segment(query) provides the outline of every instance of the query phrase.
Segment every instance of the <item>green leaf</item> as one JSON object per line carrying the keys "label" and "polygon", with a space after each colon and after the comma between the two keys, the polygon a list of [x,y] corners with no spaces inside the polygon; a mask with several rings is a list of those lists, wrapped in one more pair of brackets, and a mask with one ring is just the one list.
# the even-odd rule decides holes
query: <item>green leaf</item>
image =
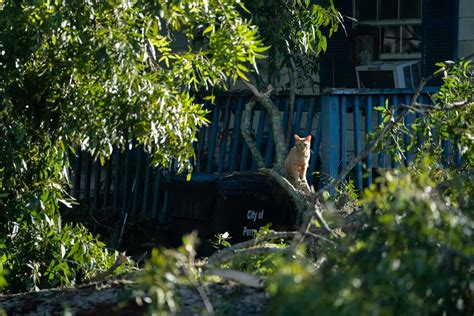
{"label": "green leaf", "polygon": [[236,68],[236,72],[239,77],[246,81],[249,81],[248,77],[238,68]]}
{"label": "green leaf", "polygon": [[203,32],[203,36],[204,35],[210,32],[214,33],[215,26],[213,25],[215,24],[213,24],[209,25]]}

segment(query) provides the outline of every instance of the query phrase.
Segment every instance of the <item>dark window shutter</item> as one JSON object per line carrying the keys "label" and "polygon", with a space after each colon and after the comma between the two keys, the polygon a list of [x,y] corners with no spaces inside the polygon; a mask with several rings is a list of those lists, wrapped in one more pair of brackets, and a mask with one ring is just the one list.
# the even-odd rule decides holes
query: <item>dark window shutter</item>
{"label": "dark window shutter", "polygon": [[[458,16],[458,0],[424,0],[422,14],[422,34],[423,38],[422,51],[422,62],[423,76],[428,77],[437,69],[435,63],[447,60],[452,60],[456,58],[458,41],[457,40]],[[441,80],[435,79],[428,84],[431,85],[439,85]]]}
{"label": "dark window shutter", "polygon": [[[328,46],[327,51],[320,56],[320,80],[322,88],[337,87],[355,87],[355,67],[352,59],[353,57],[353,45],[351,39],[352,24],[350,20],[346,18],[344,23],[346,28],[347,36],[341,26],[339,29],[332,37],[328,39]],[[348,16],[352,17],[352,0],[335,0],[334,4],[337,10],[341,12],[343,16]]]}

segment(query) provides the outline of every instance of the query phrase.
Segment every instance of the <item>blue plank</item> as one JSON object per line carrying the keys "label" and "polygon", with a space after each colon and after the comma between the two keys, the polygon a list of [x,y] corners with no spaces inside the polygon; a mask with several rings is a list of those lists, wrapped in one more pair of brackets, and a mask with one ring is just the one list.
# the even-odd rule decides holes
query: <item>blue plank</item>
{"label": "blue plank", "polygon": [[[302,128],[301,127],[302,116],[304,103],[304,99],[300,97],[296,99],[295,104],[296,111],[295,115],[295,119],[293,128],[294,134],[296,134],[300,136],[307,136],[305,135],[301,135],[300,133]],[[291,143],[291,148],[294,144],[294,137],[290,137]]]}
{"label": "blue plank", "polygon": [[339,142],[340,144],[339,135],[339,96],[322,96],[321,113],[320,117],[322,129],[321,151],[322,171],[323,178],[327,181],[331,178],[337,177],[339,164]]}
{"label": "blue plank", "polygon": [[462,162],[459,146],[457,145],[453,145],[455,146],[454,151],[454,167],[460,167],[460,166]]}
{"label": "blue plank", "polygon": [[107,159],[104,169],[105,169],[104,191],[104,195],[103,210],[106,211],[110,206],[110,201],[111,181],[111,172],[112,164],[113,154],[112,152],[112,156]]}
{"label": "blue plank", "polygon": [[[258,123],[256,139],[256,144],[257,150],[261,151],[260,150],[263,142],[263,137],[265,126],[266,117],[266,113],[264,110],[260,110],[259,122]],[[255,160],[256,159],[252,159],[252,164],[251,169],[254,170],[257,168],[257,164]]]}
{"label": "blue plank", "polygon": [[152,216],[155,220],[158,216],[159,208],[160,197],[161,193],[162,171],[161,168],[157,168],[156,171],[154,185],[153,201],[152,212]]}
{"label": "blue plank", "polygon": [[213,116],[211,126],[209,130],[210,131],[208,145],[209,143],[209,147],[207,155],[207,172],[211,173],[213,168],[212,169],[213,164],[216,145],[217,136],[219,121],[219,117],[220,105],[216,104],[213,109]]}
{"label": "blue plank", "polygon": [[[398,109],[399,101],[398,95],[393,95],[392,98],[393,102],[392,107],[394,114],[395,119],[400,111]],[[398,167],[400,163],[400,162],[395,160],[399,158],[399,156],[397,155],[391,157],[391,167],[394,168]],[[397,148],[396,153],[398,150]]]}
{"label": "blue plank", "polygon": [[87,152],[84,157],[85,162],[84,163],[85,166],[84,171],[85,175],[84,184],[84,202],[83,202],[86,207],[90,207],[90,202],[89,200],[90,196],[90,192],[91,172],[91,157],[90,153]]}
{"label": "blue plank", "polygon": [[346,95],[342,95],[340,105],[339,116],[340,114],[340,147],[341,163],[339,172],[340,171],[344,170],[347,164],[347,97]]}
{"label": "blue plank", "polygon": [[98,209],[100,196],[101,186],[100,188],[101,172],[101,167],[99,161],[95,161],[93,165],[94,165],[94,186],[93,201],[92,210],[95,211]]}
{"label": "blue plank", "polygon": [[[401,94],[411,94],[415,93],[416,88],[396,88],[372,89],[374,88],[354,89],[334,88],[329,90],[329,93],[333,95],[344,95],[342,94],[350,95],[379,95],[384,94],[382,95]],[[424,87],[423,92],[434,93],[439,91],[439,87]]]}
{"label": "blue plank", "polygon": [[73,188],[74,186],[73,195],[75,199],[80,200],[80,189],[81,185],[82,165],[82,154],[79,149],[78,149],[76,153],[74,167],[74,182]]}
{"label": "blue plank", "polygon": [[129,149],[125,151],[125,166],[124,164],[125,171],[123,184],[122,203],[122,214],[125,214],[126,210],[127,209],[130,196],[130,192],[129,191],[130,189],[129,184],[130,180],[131,160],[130,158],[132,149]]}
{"label": "blue plank", "polygon": [[312,185],[313,183],[313,177],[312,175],[319,166],[317,166],[317,163],[321,145],[322,131],[322,129],[321,116],[318,121],[316,136],[315,137],[312,146],[312,153],[310,157],[309,166],[307,172],[307,179],[309,184]]}
{"label": "blue plank", "polygon": [[196,155],[196,160],[197,158],[196,165],[196,172],[202,172],[203,154],[203,150],[206,143],[205,139],[206,141],[207,126],[202,126],[204,127],[201,127],[198,133],[198,141]]}
{"label": "blue plank", "polygon": [[114,187],[113,191],[112,204],[113,212],[117,212],[119,207],[119,195],[120,185],[121,165],[121,154],[119,150],[118,149],[114,149],[113,164],[113,175]]}
{"label": "blue plank", "polygon": [[[365,126],[366,140],[368,136],[372,131],[372,115],[373,103],[373,99],[372,95],[367,97],[366,109],[365,114],[366,112],[365,121]],[[365,161],[367,168],[367,172],[366,185],[369,186],[372,182],[372,170],[373,166],[372,157],[372,153],[369,153],[366,158]]]}
{"label": "blue plank", "polygon": [[[358,156],[361,151],[361,123],[360,100],[360,96],[356,95],[354,98],[353,115],[354,137],[354,156]],[[363,187],[362,182],[362,164],[359,160],[355,167],[355,184],[357,189],[362,190]]]}
{"label": "blue plank", "polygon": [[142,206],[142,211],[140,211],[144,214],[147,214],[147,210],[149,210],[149,208],[148,203],[151,184],[152,167],[151,166],[151,158],[150,154],[147,154],[146,161],[146,170],[144,186],[144,192]]}
{"label": "blue plank", "polygon": [[[378,157],[378,164],[379,168],[385,168],[386,164],[386,156],[383,151],[380,151]],[[379,126],[383,123],[383,119],[382,112],[378,111],[377,115],[377,119],[378,125]],[[382,96],[380,96],[380,104],[381,106],[385,106],[385,98],[382,94]]]}
{"label": "blue plank", "polygon": [[138,202],[138,198],[142,181],[142,177],[141,172],[143,164],[143,150],[141,147],[137,147],[135,151],[136,163],[135,174],[131,191],[133,193],[132,214],[135,215],[137,214]]}
{"label": "blue plank", "polygon": [[312,130],[312,128],[314,113],[316,105],[315,98],[311,98],[309,99],[308,100],[308,111],[306,125],[305,129],[304,134],[307,135],[311,134]]}
{"label": "blue plank", "polygon": [[223,137],[220,148],[218,164],[218,168],[217,172],[219,173],[223,173],[225,169],[225,160],[227,152],[227,133],[225,130],[222,137]]}
{"label": "blue plank", "polygon": [[230,159],[229,167],[230,171],[235,171],[237,167],[237,163],[238,157],[239,152],[238,152],[241,136],[241,126],[243,107],[243,98],[241,97],[236,100],[237,103],[234,118],[234,122],[232,136]]}
{"label": "blue plank", "polygon": [[[413,131],[411,127],[412,122],[413,124],[415,114],[411,113],[407,113],[404,120],[406,126],[409,133],[412,133]],[[406,152],[406,156],[407,162],[406,160],[406,165],[414,159],[413,149],[410,149],[410,150]],[[406,147],[410,143],[412,139],[411,138],[408,134],[404,134],[404,144]],[[405,102],[408,106],[411,102],[412,96],[407,94],[405,97]]]}
{"label": "blue plank", "polygon": [[[425,140],[423,135],[420,131],[418,134],[417,132],[417,147],[420,148],[423,146]],[[428,98],[425,94],[421,94],[418,99],[420,103],[424,104],[428,104],[429,102]],[[418,115],[418,117],[421,117],[421,115]]]}
{"label": "blue plank", "polygon": [[282,127],[285,135],[286,135],[288,125],[289,115],[289,97],[285,97],[283,100],[284,104],[283,105],[284,112],[283,113]]}
{"label": "blue plank", "polygon": [[169,196],[168,191],[165,191],[164,193],[163,206],[162,208],[157,215],[158,222],[161,223],[166,223],[168,218],[168,204]]}
{"label": "blue plank", "polygon": [[219,152],[218,169],[218,173],[220,173],[224,172],[227,153],[227,152],[228,130],[229,126],[231,107],[230,106],[230,96],[226,104],[224,118],[223,131],[220,146]]}

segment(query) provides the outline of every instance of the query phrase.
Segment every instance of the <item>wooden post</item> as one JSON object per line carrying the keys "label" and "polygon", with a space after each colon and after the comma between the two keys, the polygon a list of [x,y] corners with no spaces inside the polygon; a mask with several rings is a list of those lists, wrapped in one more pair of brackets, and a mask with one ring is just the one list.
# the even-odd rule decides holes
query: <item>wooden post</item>
{"label": "wooden post", "polygon": [[340,159],[339,154],[339,146],[340,142],[339,137],[339,100],[337,95],[326,95],[322,97],[321,112],[322,133],[321,150],[322,170],[324,181],[328,182],[332,179],[337,177],[338,173],[338,168]]}

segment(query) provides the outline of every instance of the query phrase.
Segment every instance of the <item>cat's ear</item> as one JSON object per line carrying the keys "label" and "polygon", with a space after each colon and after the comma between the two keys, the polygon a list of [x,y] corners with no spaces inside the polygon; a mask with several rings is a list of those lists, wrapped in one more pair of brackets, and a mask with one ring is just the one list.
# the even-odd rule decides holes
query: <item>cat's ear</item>
{"label": "cat's ear", "polygon": [[310,136],[309,134],[305,139],[305,140],[310,142],[312,138],[311,134]]}
{"label": "cat's ear", "polygon": [[297,141],[301,140],[301,139],[298,135],[294,134],[294,138],[296,142]]}

